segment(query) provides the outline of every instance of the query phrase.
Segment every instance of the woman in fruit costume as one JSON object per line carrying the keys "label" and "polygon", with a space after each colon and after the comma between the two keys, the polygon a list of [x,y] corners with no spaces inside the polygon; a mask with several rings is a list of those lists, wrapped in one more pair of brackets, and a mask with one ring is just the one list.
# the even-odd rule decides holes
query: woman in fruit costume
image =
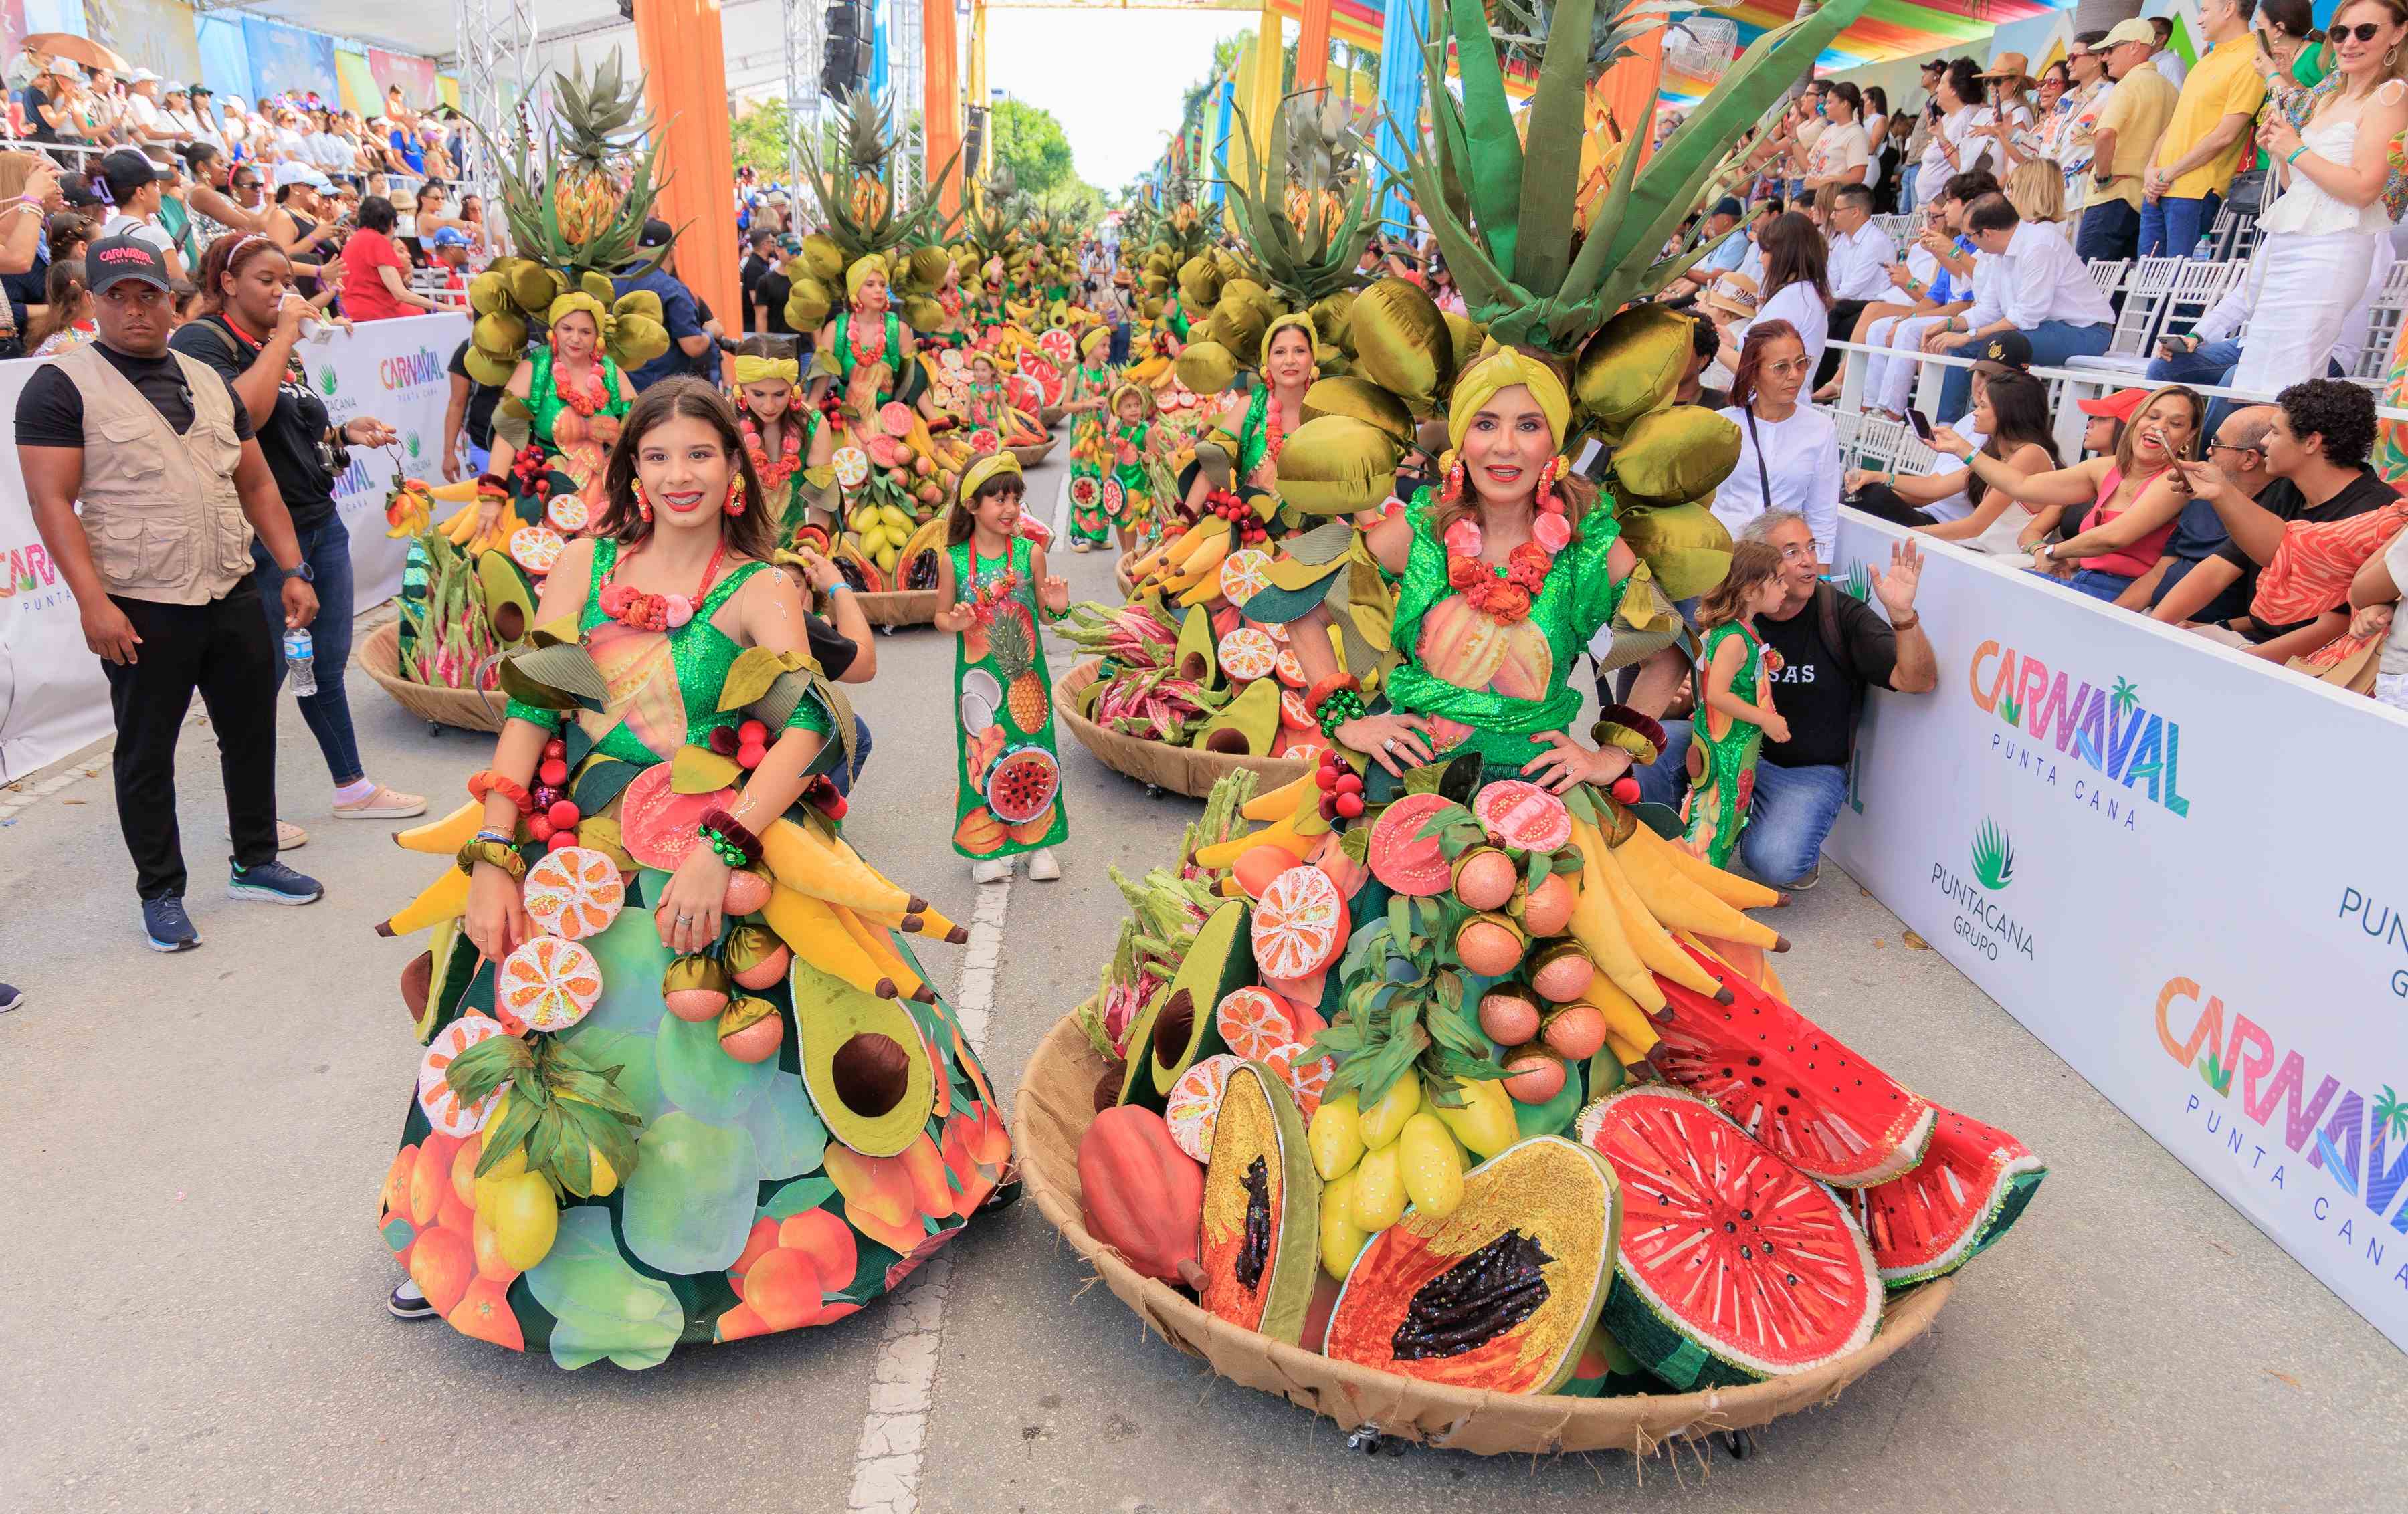
{"label": "woman in fruit costume", "polygon": [[1780,550],[1766,541],[1742,540],[1734,547],[1729,573],[1698,605],[1698,622],[1702,637],[1704,729],[1689,747],[1690,781],[1683,845],[1718,867],[1727,862],[1747,822],[1757,761],[1763,739],[1788,740],[1788,726],[1773,706],[1771,680],[1781,667],[1780,652],[1764,647],[1754,621],[1778,606],[1785,596]]}
{"label": "woman in fruit costume", "polygon": [[610,450],[636,398],[636,391],[602,348],[611,312],[591,293],[573,291],[558,295],[547,311],[548,340],[522,359],[504,391],[530,412],[525,439],[518,442],[497,426],[487,473],[480,478],[480,524],[490,528],[509,495],[528,493],[534,480],[557,470],[576,484],[577,503],[549,500],[545,514],[565,536],[585,529],[604,506],[603,480]]}
{"label": "woman in fruit costume", "polygon": [[[1285,436],[1303,423],[1302,400],[1318,373],[1317,336],[1310,315],[1297,311],[1271,321],[1262,339],[1259,379],[1243,407],[1228,407],[1215,417],[1208,439],[1219,443],[1233,464],[1233,482],[1256,490],[1276,490],[1277,467]],[[1202,513],[1205,496],[1213,487],[1200,467],[1188,486],[1183,508],[1191,520]]]}
{"label": "woman in fruit costume", "polygon": [[[519,654],[505,672],[513,700],[489,769],[470,779],[471,805],[402,843],[456,854],[457,866],[383,932],[436,927],[436,948],[405,980],[428,1047],[379,1221],[410,1276],[389,1304],[405,1320],[442,1316],[463,1333],[575,1367],[607,1357],[627,1368],[656,1364],[676,1347],[831,1322],[899,1283],[1005,1184],[1010,1147],[986,1078],[896,929],[962,940],[967,935],[868,867],[835,829],[843,808],[821,780],[853,730],[851,711],[810,659],[798,588],[768,564],[774,544],[733,407],[703,381],[673,378],[640,397],[612,454],[595,534],[569,545],[545,586],[539,621],[580,627],[579,639]],[[854,1052],[867,1036],[900,1059],[867,1068]]]}
{"label": "woman in fruit costume", "polygon": [[767,511],[780,545],[792,544],[799,528],[816,524],[830,541],[836,525],[832,432],[817,409],[796,403],[800,374],[797,359],[770,356],[762,338],[749,338],[732,362],[733,374],[741,400],[740,428],[745,450],[763,490]]}
{"label": "woman in fruit costume", "polygon": [[958,780],[955,850],[972,861],[971,875],[982,885],[1009,878],[1013,855],[1028,851],[1030,878],[1047,882],[1062,876],[1052,848],[1067,838],[1067,807],[1061,797],[1050,677],[1039,628],[1039,617],[1056,619],[1068,609],[1068,582],[1049,574],[1044,550],[1020,532],[1025,478],[1014,454],[1003,450],[979,459],[966,469],[940,562],[936,627],[958,636],[953,699],[963,736]]}
{"label": "woman in fruit costume", "polygon": [[1074,419],[1070,444],[1071,550],[1082,553],[1112,543],[1104,503],[1103,482],[1109,456],[1106,408],[1112,386],[1112,368],[1108,358],[1111,336],[1109,328],[1098,327],[1079,340],[1080,364],[1073,368],[1065,389],[1063,410]]}
{"label": "woman in fruit costume", "polygon": [[811,393],[815,404],[833,383],[850,391],[856,367],[868,364],[881,364],[887,373],[886,387],[877,397],[879,404],[898,397],[896,392],[918,346],[914,333],[891,305],[889,266],[883,255],[872,253],[857,259],[844,273],[850,307],[824,325],[816,341]]}

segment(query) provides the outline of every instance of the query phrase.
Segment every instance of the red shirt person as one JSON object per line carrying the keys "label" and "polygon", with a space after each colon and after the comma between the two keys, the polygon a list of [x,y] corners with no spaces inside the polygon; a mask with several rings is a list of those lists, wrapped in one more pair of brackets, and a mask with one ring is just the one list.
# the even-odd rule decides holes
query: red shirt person
{"label": "red shirt person", "polygon": [[340,257],[345,268],[341,299],[343,314],[354,321],[392,319],[439,310],[436,301],[409,288],[410,263],[392,236],[397,222],[397,212],[388,198],[371,195],[361,202],[357,228],[347,240]]}

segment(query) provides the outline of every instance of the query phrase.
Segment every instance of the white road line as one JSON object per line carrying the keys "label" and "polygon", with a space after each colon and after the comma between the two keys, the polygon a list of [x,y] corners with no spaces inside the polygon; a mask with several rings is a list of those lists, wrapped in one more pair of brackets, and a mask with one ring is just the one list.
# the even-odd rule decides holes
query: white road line
{"label": "white road line", "polygon": [[[873,1377],[870,1405],[857,1444],[848,1507],[854,1514],[917,1514],[919,1480],[937,1386],[944,1306],[950,1291],[953,1254],[949,1248],[930,1258],[897,1294],[885,1301],[884,1332]],[[948,999],[974,1052],[982,1050],[999,967],[999,951],[1013,883],[1009,877],[1002,884],[981,885],[956,993]]]}

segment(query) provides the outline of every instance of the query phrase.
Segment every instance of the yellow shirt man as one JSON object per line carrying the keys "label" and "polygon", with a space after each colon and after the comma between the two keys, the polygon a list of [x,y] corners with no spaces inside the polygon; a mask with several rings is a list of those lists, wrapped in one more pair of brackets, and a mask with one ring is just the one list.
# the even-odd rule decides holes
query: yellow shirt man
{"label": "yellow shirt man", "polygon": [[[2256,40],[2246,34],[2219,43],[2193,66],[2180,91],[2152,163],[2168,168],[2184,159],[2228,116],[2254,117],[2265,98],[2265,83],[2253,66]],[[2207,161],[2174,178],[2164,193],[2167,198],[2196,199],[2227,193],[2244,153],[2252,150],[2252,132],[2246,128]]]}
{"label": "yellow shirt man", "polygon": [[2178,98],[2175,86],[2154,67],[2134,67],[2111,91],[2095,130],[2114,132],[2111,182],[2093,183],[2086,204],[2094,206],[2120,200],[2138,212],[2142,200],[2142,174],[2157,153],[2158,142]]}

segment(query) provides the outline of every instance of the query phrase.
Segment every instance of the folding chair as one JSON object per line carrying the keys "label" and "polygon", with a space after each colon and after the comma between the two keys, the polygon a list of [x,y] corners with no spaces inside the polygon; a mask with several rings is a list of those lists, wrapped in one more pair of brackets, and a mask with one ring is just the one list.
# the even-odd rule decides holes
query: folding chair
{"label": "folding chair", "polygon": [[2186,270],[2215,265],[2195,264],[2187,258],[2143,258],[2134,266],[2124,285],[2122,307],[2114,326],[2109,348],[2102,355],[2071,357],[2061,365],[2071,370],[2098,369],[2121,374],[2145,371],[2161,323],[2173,300],[2178,279],[2198,279]]}

